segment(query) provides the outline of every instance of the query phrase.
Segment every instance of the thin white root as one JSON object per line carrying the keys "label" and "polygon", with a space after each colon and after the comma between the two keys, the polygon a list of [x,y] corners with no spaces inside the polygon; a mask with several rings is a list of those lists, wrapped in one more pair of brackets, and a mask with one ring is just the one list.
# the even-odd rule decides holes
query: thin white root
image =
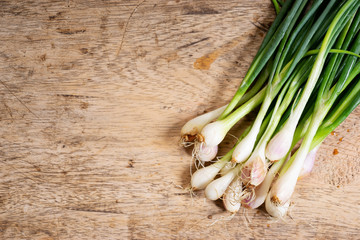
{"label": "thin white root", "polygon": [[221,168],[220,175],[223,176],[233,169],[235,168],[236,164],[236,163],[229,161],[229,163],[228,161],[222,169]]}
{"label": "thin white root", "polygon": [[226,134],[234,138],[234,140],[235,138],[237,142],[239,139],[239,138],[234,135],[230,133],[228,133]]}
{"label": "thin white root", "polygon": [[196,136],[192,137],[192,135],[190,139],[189,135],[184,135],[182,136],[181,137],[179,141],[179,145],[184,147],[186,148],[191,146],[194,145],[194,142],[196,138]]}
{"label": "thin white root", "polygon": [[242,184],[241,180],[237,177],[238,178],[235,178],[226,190],[223,196],[223,201],[225,209],[230,212],[234,213],[238,212],[241,206],[241,199],[240,201],[242,190]]}
{"label": "thin white root", "polygon": [[[192,176],[193,175],[192,166],[194,163],[196,170],[197,170],[204,167],[204,163],[196,158],[196,147],[194,147],[194,149],[192,151],[192,157],[190,163],[190,176]],[[192,144],[195,144],[195,146],[198,144],[200,144],[196,141]]]}
{"label": "thin white root", "polygon": [[231,215],[226,217],[225,216],[221,216],[220,218],[215,220],[215,221],[208,225],[209,227],[214,225],[215,224],[220,221],[231,221],[234,217],[236,214],[237,213],[231,213]]}
{"label": "thin white root", "polygon": [[246,187],[243,192],[242,204],[246,207],[250,207],[249,204],[250,203],[255,200],[256,196],[255,192],[255,188],[253,187]]}
{"label": "thin white root", "polygon": [[197,193],[195,193],[193,188],[192,187],[189,187],[185,188],[185,191],[189,192],[191,200],[192,206],[194,203],[194,197],[198,196],[195,194]]}
{"label": "thin white root", "polygon": [[243,183],[247,183],[245,185],[245,187],[248,187],[249,186],[250,178],[249,174],[246,172],[247,170],[246,168],[242,167],[240,171],[240,178],[242,179]]}

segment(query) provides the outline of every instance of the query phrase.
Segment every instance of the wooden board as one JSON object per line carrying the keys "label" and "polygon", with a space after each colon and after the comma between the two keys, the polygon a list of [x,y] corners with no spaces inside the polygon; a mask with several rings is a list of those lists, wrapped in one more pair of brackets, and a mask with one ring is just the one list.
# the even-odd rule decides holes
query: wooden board
{"label": "wooden board", "polygon": [[[360,136],[360,108],[356,109],[346,121],[331,135],[327,138],[319,151],[315,168],[311,175],[298,183],[290,214],[284,221],[271,219],[263,210],[243,210],[231,218],[224,210],[221,203],[206,200],[202,191],[192,198],[186,189],[189,185],[190,153],[178,145],[180,128],[186,121],[203,112],[217,108],[230,100],[251,62],[268,27],[274,19],[274,10],[269,0],[248,0],[200,1],[180,0],[173,1],[139,0],[118,1],[70,0],[54,1],[6,0],[0,2],[0,81],[0,157],[1,161],[0,210],[0,239],[257,239],[359,239],[360,207],[359,170]],[[229,138],[224,145],[229,146],[233,139]],[[242,125],[232,132],[240,132]],[[335,148],[339,154],[332,154]]]}

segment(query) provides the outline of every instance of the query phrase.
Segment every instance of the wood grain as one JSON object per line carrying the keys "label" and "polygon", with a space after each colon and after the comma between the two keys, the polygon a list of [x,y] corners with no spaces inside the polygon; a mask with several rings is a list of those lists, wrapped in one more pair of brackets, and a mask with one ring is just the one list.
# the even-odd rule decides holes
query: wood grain
{"label": "wood grain", "polygon": [[[360,207],[359,146],[360,108],[356,109],[346,121],[322,144],[314,171],[309,177],[299,182],[293,198],[293,206],[289,217],[282,221],[271,220],[263,209],[242,211],[232,218],[224,210],[221,202],[205,201],[203,191],[191,198],[188,192],[190,153],[177,145],[181,126],[194,116],[223,105],[229,101],[251,62],[264,36],[264,32],[274,19],[274,11],[269,0],[214,1],[166,0],[93,1],[77,0],[54,1],[6,0],[0,2],[0,99],[0,162],[1,166],[0,205],[0,239],[257,239],[359,239]],[[224,144],[224,149],[233,141],[230,137]],[[338,149],[339,154],[333,155],[333,149]]]}

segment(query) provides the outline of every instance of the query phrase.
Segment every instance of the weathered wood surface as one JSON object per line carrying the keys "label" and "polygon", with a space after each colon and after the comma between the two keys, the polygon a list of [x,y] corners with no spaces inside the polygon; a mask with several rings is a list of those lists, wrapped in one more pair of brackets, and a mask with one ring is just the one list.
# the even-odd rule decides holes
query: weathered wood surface
{"label": "weathered wood surface", "polygon": [[[192,117],[225,104],[231,97],[245,73],[264,35],[264,31],[274,19],[274,12],[269,0],[189,1],[185,0],[167,1],[144,0],[134,1],[93,1],[79,0],[45,1],[0,1],[0,98],[0,162],[1,166],[0,205],[0,239],[266,239],[359,239],[360,209],[359,145],[360,107],[325,141],[319,152],[314,172],[306,179],[299,182],[293,200],[291,216],[282,221],[271,220],[263,210],[244,210],[230,220],[221,203],[205,200],[202,191],[193,198],[188,194],[190,153],[177,145],[181,126]],[[339,151],[337,155],[332,154],[335,148]]]}

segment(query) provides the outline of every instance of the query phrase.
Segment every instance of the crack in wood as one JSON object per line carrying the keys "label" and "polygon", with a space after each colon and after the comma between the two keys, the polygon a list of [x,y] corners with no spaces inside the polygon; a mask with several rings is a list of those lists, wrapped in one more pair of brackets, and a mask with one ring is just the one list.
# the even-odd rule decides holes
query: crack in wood
{"label": "crack in wood", "polygon": [[31,114],[37,118],[39,118],[34,112],[30,110],[30,109],[20,98],[15,95],[5,83],[1,80],[0,79],[0,83],[5,87],[8,92],[18,100],[19,103],[20,101],[20,104],[24,106]]}
{"label": "crack in wood", "polygon": [[64,209],[68,210],[82,212],[98,213],[111,214],[117,214],[121,215],[125,213],[121,211],[102,210],[98,210],[85,208],[75,208],[67,207]]}
{"label": "crack in wood", "polygon": [[256,23],[252,21],[250,21],[251,23],[252,24],[257,28],[262,31],[266,33],[267,33],[268,29],[265,25],[259,22],[256,22]]}
{"label": "crack in wood", "polygon": [[94,98],[91,96],[78,95],[70,94],[58,94],[56,95],[61,97],[68,98],[74,98],[81,99],[90,98]]}
{"label": "crack in wood", "polygon": [[124,41],[125,36],[127,31],[128,25],[130,21],[130,20],[135,12],[139,6],[145,2],[147,0],[143,0],[137,4],[130,14],[128,18],[124,28],[122,37],[119,47],[117,51],[116,56],[118,56],[122,48]]}
{"label": "crack in wood", "polygon": [[183,9],[187,12],[183,14],[186,15],[205,15],[216,14],[220,14],[220,12],[214,9],[212,9],[208,7],[203,7],[199,9],[195,9],[192,7],[186,7]]}
{"label": "crack in wood", "polygon": [[70,35],[79,33],[83,33],[86,32],[86,29],[71,29],[65,28],[67,29],[57,28],[56,31],[61,34]]}
{"label": "crack in wood", "polygon": [[206,37],[197,41],[193,42],[192,42],[188,44],[183,45],[177,48],[178,49],[186,48],[196,44],[207,40],[211,38],[210,37]]}

